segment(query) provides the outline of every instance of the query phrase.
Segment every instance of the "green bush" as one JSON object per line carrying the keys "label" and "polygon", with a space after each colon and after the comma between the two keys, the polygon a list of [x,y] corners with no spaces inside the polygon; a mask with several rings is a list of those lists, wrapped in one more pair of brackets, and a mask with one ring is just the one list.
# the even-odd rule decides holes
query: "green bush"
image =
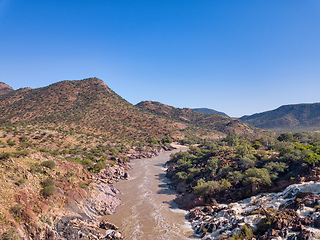
{"label": "green bush", "polygon": [[47,178],[41,182],[41,185],[44,187],[52,185],[55,185],[55,183],[53,179],[49,177]]}
{"label": "green bush", "polygon": [[262,234],[266,232],[271,226],[272,222],[266,218],[263,218],[258,222],[257,227],[257,232]]}
{"label": "green bush", "polygon": [[81,181],[79,181],[78,184],[81,188],[86,189],[88,188],[88,185]]}
{"label": "green bush", "polygon": [[14,216],[20,216],[24,208],[22,205],[18,204],[15,205],[10,208],[10,213]]}
{"label": "green bush", "polygon": [[188,176],[186,172],[177,172],[176,175],[178,179],[182,180],[186,180]]}
{"label": "green bush", "polygon": [[54,169],[56,165],[56,163],[54,161],[50,160],[46,161],[45,161],[41,163],[41,165],[46,167],[50,169]]}
{"label": "green bush", "polygon": [[5,153],[0,153],[0,160],[4,160],[8,159],[13,156],[12,154],[8,152],[3,152]]}
{"label": "green bush", "polygon": [[36,163],[37,164],[34,164],[31,166],[29,171],[32,173],[34,173],[38,172],[38,173],[42,172],[42,168],[41,168],[40,164]]}
{"label": "green bush", "polygon": [[105,161],[100,161],[96,163],[93,168],[95,172],[98,172],[106,167],[106,165]]}
{"label": "green bush", "polygon": [[19,186],[25,183],[26,180],[24,178],[20,178],[15,184],[18,186]]}
{"label": "green bush", "polygon": [[84,158],[81,162],[82,165],[87,169],[92,169],[94,165],[94,164],[90,159]]}
{"label": "green bush", "polygon": [[13,146],[17,144],[16,143],[10,139],[8,141],[7,139],[7,143],[9,146]]}
{"label": "green bush", "polygon": [[19,156],[25,157],[29,155],[30,153],[30,152],[25,150],[23,151],[19,151],[14,153],[15,158],[16,157],[21,157]]}
{"label": "green bush", "polygon": [[56,192],[56,187],[52,185],[51,185],[44,187],[42,190],[42,194],[46,197],[48,197],[52,195]]}
{"label": "green bush", "polygon": [[219,182],[215,181],[207,181],[207,182],[202,179],[200,179],[195,187],[193,188],[195,192],[197,195],[202,197],[207,198],[213,195],[220,190],[220,186]]}

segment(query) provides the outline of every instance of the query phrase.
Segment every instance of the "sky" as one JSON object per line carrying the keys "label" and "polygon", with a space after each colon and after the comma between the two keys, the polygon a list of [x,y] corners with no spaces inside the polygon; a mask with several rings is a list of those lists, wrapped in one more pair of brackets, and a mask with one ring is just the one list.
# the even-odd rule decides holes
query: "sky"
{"label": "sky", "polygon": [[15,89],[26,87],[39,88],[64,80],[77,80],[93,77],[99,77],[113,90],[128,101],[134,104],[146,100],[158,101],[172,106],[194,108],[205,107],[224,112],[233,117],[239,117],[269,110],[288,104],[320,102],[320,0],[314,0],[242,0],[86,0],[56,0],[52,1],[34,0],[0,0],[0,82],[4,82]]}

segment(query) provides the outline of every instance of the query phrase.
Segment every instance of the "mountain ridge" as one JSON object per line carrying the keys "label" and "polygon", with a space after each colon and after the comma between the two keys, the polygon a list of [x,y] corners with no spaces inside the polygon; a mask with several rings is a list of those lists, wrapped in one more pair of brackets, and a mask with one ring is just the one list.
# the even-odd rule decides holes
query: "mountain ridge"
{"label": "mountain ridge", "polygon": [[240,118],[242,120],[252,125],[260,128],[269,129],[278,129],[289,130],[287,129],[296,130],[305,130],[320,129],[320,103],[300,103],[298,104],[290,104],[281,106],[276,109],[254,114],[250,115],[246,115]]}
{"label": "mountain ridge", "polygon": [[155,114],[166,117],[172,119],[187,123],[192,124],[205,129],[210,130],[221,132],[227,134],[231,132],[235,132],[239,134],[250,134],[261,131],[246,124],[238,119],[228,117],[217,114],[207,114],[200,112],[195,111],[189,108],[178,108],[153,101],[143,101],[135,105]]}
{"label": "mountain ridge", "polygon": [[192,110],[203,113],[208,114],[217,114],[229,117],[226,113],[214,110],[215,109],[205,108],[191,108]]}
{"label": "mountain ridge", "polygon": [[8,85],[3,82],[0,82],[0,95],[3,95],[8,93],[14,91],[14,89]]}

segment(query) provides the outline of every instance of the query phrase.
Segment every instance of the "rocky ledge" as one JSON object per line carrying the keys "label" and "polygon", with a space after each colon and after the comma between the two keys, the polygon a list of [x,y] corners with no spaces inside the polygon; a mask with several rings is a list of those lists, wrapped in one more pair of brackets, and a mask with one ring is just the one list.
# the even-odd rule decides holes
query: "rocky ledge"
{"label": "rocky ledge", "polygon": [[260,194],[244,200],[229,204],[218,204],[215,206],[209,206],[197,207],[191,210],[188,216],[194,230],[197,236],[207,240],[214,239],[224,239],[232,237],[235,239],[242,239],[246,238],[266,240],[269,239],[282,239],[295,240],[320,239],[320,182],[309,182],[300,184],[294,184],[288,187],[284,191],[277,193],[268,193]]}

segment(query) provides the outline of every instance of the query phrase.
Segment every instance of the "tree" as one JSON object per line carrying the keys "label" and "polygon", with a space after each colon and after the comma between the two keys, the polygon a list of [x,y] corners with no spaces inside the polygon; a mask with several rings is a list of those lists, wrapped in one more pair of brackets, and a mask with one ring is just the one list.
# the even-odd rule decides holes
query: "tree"
{"label": "tree", "polygon": [[253,193],[257,188],[258,188],[261,186],[271,185],[271,180],[270,175],[267,169],[263,168],[251,168],[247,170],[246,170],[243,182],[245,184],[252,184]]}
{"label": "tree", "polygon": [[279,141],[292,142],[294,139],[292,134],[290,133],[283,133],[279,135],[277,139]]}
{"label": "tree", "polygon": [[233,147],[237,146],[239,142],[239,138],[238,134],[234,133],[236,132],[232,132],[228,134],[226,138],[226,142],[227,142],[229,146]]}
{"label": "tree", "polygon": [[194,187],[195,193],[200,196],[206,198],[208,198],[220,190],[220,186],[219,182],[215,181],[209,181],[207,182],[202,179],[201,179],[197,182],[197,186]]}
{"label": "tree", "polygon": [[218,157],[214,157],[210,158],[207,162],[207,166],[209,170],[211,170],[215,175],[217,168],[218,170],[218,165],[219,159]]}

